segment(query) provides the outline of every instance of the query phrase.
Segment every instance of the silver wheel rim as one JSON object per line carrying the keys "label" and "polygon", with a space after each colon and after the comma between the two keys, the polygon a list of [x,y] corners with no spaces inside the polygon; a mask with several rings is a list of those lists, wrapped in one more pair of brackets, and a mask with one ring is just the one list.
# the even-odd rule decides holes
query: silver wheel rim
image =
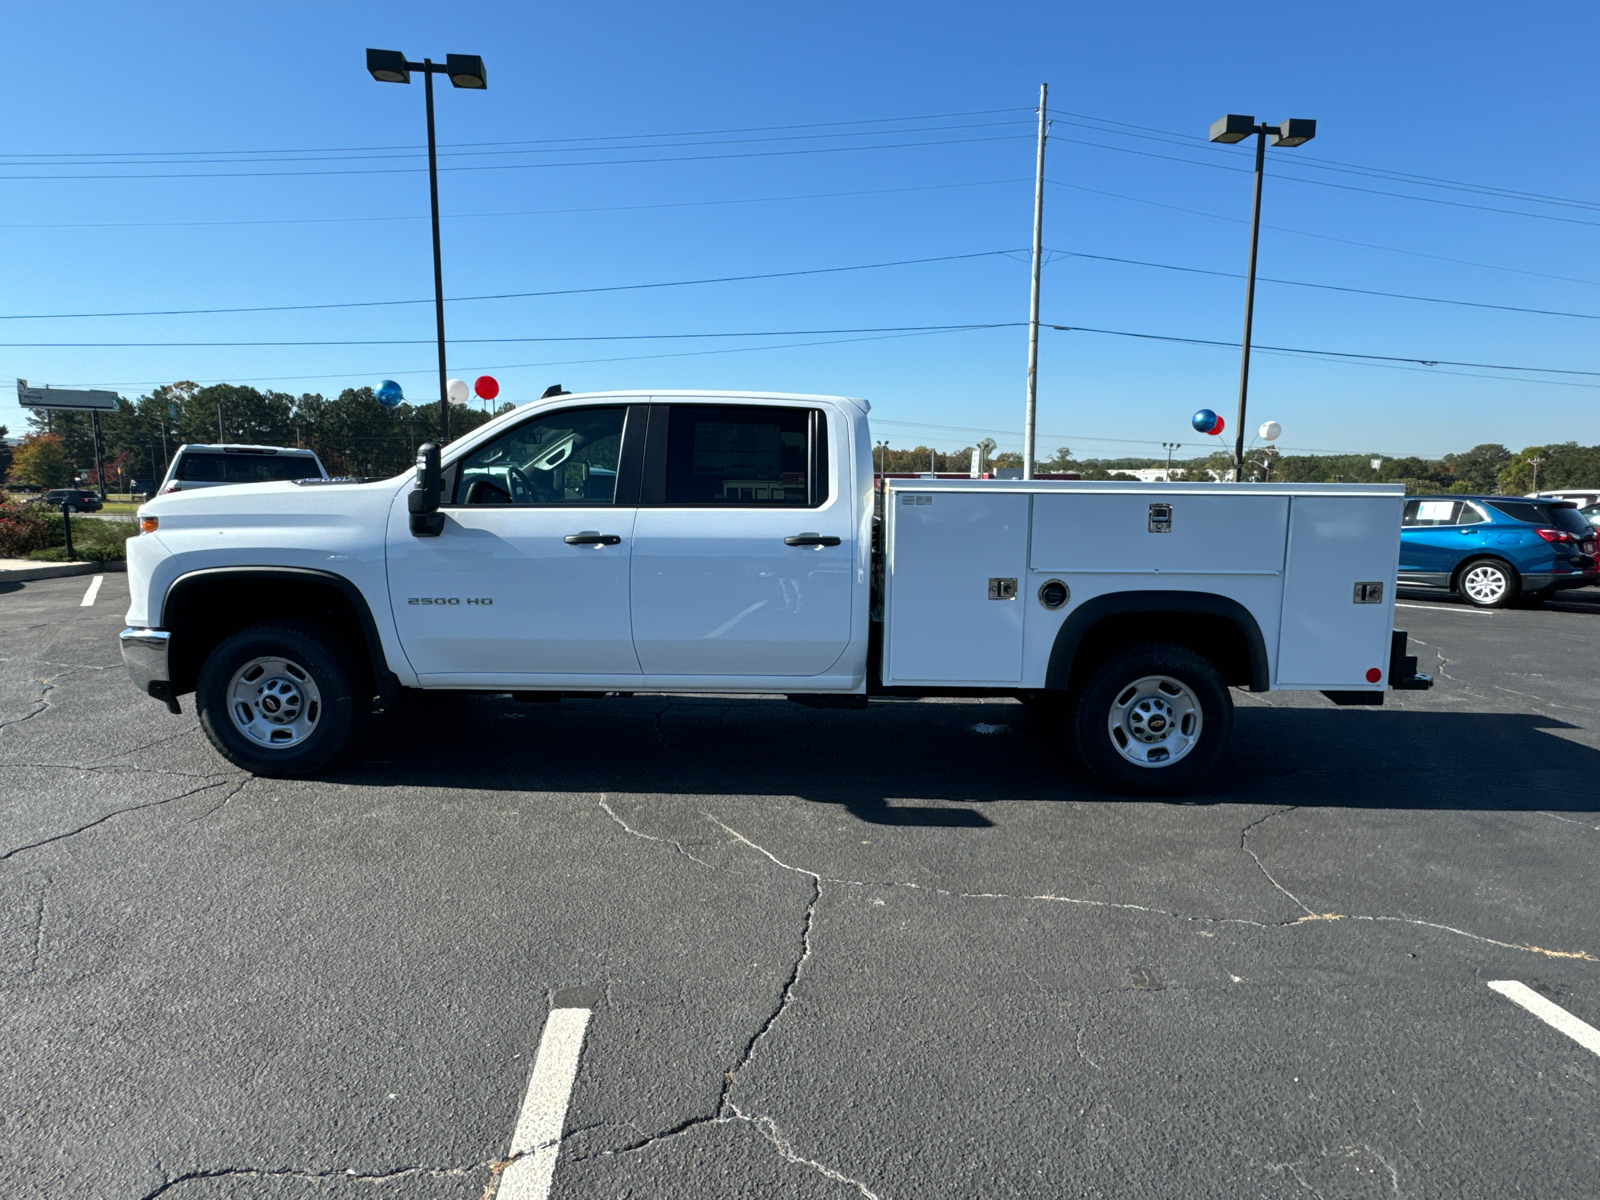
{"label": "silver wheel rim", "polygon": [[1508,590],[1509,582],[1504,572],[1498,568],[1485,564],[1472,567],[1463,577],[1462,588],[1472,600],[1479,603],[1490,604],[1502,599]]}
{"label": "silver wheel rim", "polygon": [[258,747],[278,751],[291,749],[304,743],[315,731],[322,712],[320,693],[308,671],[301,665],[281,656],[264,656],[249,660],[234,673],[226,691],[229,715],[236,730]]}
{"label": "silver wheel rim", "polygon": [[1199,741],[1203,726],[1202,708],[1197,696],[1185,683],[1171,677],[1157,675],[1140,678],[1126,685],[1113,700],[1108,715],[1107,729],[1113,745],[1124,759],[1140,767],[1151,768],[1169,767],[1183,759]]}

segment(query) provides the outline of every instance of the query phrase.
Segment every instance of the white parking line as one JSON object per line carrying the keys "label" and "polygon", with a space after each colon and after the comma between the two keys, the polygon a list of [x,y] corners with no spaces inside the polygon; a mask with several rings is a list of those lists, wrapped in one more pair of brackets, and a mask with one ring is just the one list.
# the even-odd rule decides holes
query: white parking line
{"label": "white parking line", "polygon": [[588,1007],[562,1007],[563,997],[558,993],[542,1034],[529,1084],[507,1156],[515,1159],[501,1176],[497,1195],[500,1200],[546,1200],[550,1190],[571,1094],[579,1064],[580,1053],[591,1011]]}
{"label": "white parking line", "polygon": [[1493,612],[1463,607],[1455,607],[1431,605],[1412,604],[1397,602],[1395,607],[1400,608],[1420,609],[1430,611],[1441,611],[1474,615],[1495,616]]}
{"label": "white parking line", "polygon": [[1600,1031],[1553,1003],[1519,981],[1490,981],[1488,986],[1528,1011],[1549,1025],[1568,1036],[1593,1053],[1600,1055]]}
{"label": "white parking line", "polygon": [[88,607],[94,604],[105,577],[101,575],[95,575],[80,603],[80,607]]}

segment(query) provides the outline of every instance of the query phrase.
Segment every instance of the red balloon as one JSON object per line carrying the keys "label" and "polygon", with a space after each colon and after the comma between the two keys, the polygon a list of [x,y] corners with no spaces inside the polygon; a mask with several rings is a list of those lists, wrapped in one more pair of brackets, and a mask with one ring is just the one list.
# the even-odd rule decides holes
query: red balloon
{"label": "red balloon", "polygon": [[475,394],[484,400],[494,400],[499,393],[500,388],[496,379],[488,374],[477,378],[474,385]]}
{"label": "red balloon", "polygon": [[1223,430],[1225,423],[1224,419],[1219,414],[1215,426],[1208,432],[1213,436],[1219,435]]}

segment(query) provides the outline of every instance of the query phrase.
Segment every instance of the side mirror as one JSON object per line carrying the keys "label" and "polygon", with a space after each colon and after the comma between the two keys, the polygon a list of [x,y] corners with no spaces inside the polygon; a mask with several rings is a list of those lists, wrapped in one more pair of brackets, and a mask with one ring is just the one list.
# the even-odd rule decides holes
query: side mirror
{"label": "side mirror", "polygon": [[415,487],[408,497],[411,533],[416,537],[438,537],[444,528],[444,515],[438,511],[441,501],[442,474],[439,444],[426,443],[419,448]]}

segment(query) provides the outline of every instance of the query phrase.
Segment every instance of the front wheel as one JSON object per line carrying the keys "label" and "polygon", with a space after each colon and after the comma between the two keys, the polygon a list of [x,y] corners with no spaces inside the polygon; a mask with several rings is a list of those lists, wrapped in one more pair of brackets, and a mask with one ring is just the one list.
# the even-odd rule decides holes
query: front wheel
{"label": "front wheel", "polygon": [[1232,698],[1219,672],[1207,659],[1187,648],[1171,644],[1153,643],[1127,649],[1097,669],[1079,696],[1072,721],[1079,754],[1091,774],[1110,791],[1139,795],[1173,794],[1195,786],[1213,770],[1230,735],[1233,718]]}
{"label": "front wheel", "polygon": [[355,677],[346,658],[319,628],[296,622],[271,622],[248,627],[223,640],[206,659],[197,681],[196,698],[201,723],[214,748],[231,762],[257,776],[296,777],[311,774],[335,760],[359,732],[361,721]]}
{"label": "front wheel", "polygon": [[1479,559],[1468,563],[1462,570],[1459,581],[1459,591],[1469,604],[1482,608],[1505,607],[1517,598],[1520,587],[1515,572],[1505,563],[1492,559]]}

